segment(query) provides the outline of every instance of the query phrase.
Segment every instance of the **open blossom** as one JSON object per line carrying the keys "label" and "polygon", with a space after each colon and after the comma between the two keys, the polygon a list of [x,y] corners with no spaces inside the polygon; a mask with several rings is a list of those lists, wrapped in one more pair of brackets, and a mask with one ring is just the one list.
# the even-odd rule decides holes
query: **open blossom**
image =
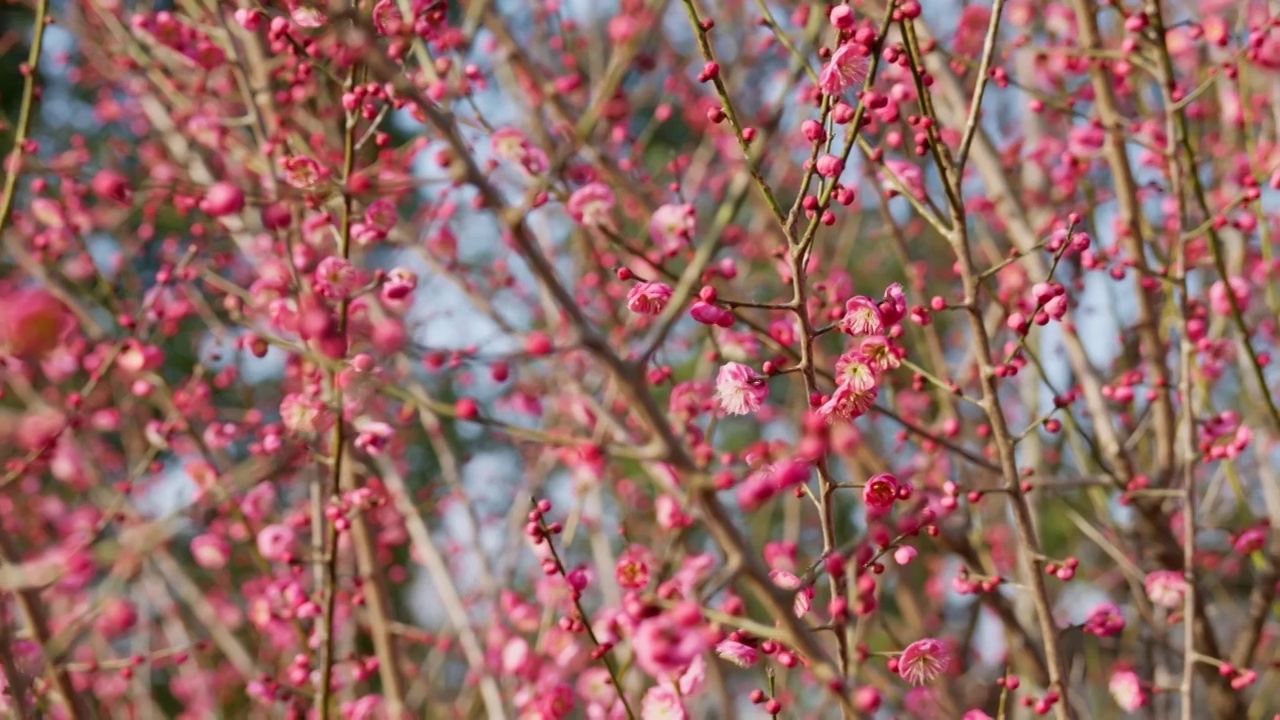
{"label": "open blossom", "polygon": [[611,223],[611,212],[616,202],[616,197],[612,189],[602,183],[595,182],[578,189],[570,197],[567,204],[567,209],[574,220],[586,226],[593,227],[609,227]]}
{"label": "open blossom", "polygon": [[877,383],[877,374],[868,359],[859,353],[846,353],[837,360],[835,377],[837,382],[842,385],[849,385],[854,391],[863,392],[875,387]]}
{"label": "open blossom", "polygon": [[1178,609],[1182,607],[1186,588],[1186,582],[1182,573],[1170,570],[1160,570],[1149,573],[1146,578],[1144,584],[1148,597],[1153,604],[1170,609]]}
{"label": "open blossom", "polygon": [[819,416],[828,418],[855,419],[863,415],[873,407],[878,396],[878,388],[874,386],[867,390],[859,391],[847,384],[840,384],[829,400],[820,407],[817,412]]}
{"label": "open blossom", "polygon": [[665,685],[659,685],[651,688],[647,691],[643,699],[641,709],[641,720],[686,720],[689,716],[678,693],[672,687]]}
{"label": "open blossom", "polygon": [[314,190],[318,188],[327,175],[318,162],[312,158],[304,156],[289,156],[281,161],[286,182],[293,187],[307,191]]}
{"label": "open blossom", "polygon": [[1109,681],[1108,688],[1113,698],[1121,709],[1130,713],[1135,712],[1146,705],[1148,699],[1137,674],[1129,670],[1121,670],[1114,673]]}
{"label": "open blossom", "polygon": [[787,590],[797,590],[793,603],[793,611],[797,617],[804,617],[811,608],[813,598],[816,592],[813,586],[802,588],[801,578],[786,570],[776,569],[770,572],[769,577],[777,587]]}
{"label": "open blossom", "polygon": [[870,60],[865,47],[851,43],[845,43],[834,52],[819,76],[819,86],[825,94],[836,96],[860,85],[865,81],[870,65]]}
{"label": "open blossom", "polygon": [[887,193],[900,193],[899,182],[911,196],[921,200],[925,197],[923,173],[918,165],[899,159],[885,159],[885,168],[880,175],[882,189]]}
{"label": "open blossom", "polygon": [[717,397],[720,407],[726,414],[741,415],[757,412],[768,395],[768,386],[764,379],[748,366],[731,362],[722,366],[718,374],[716,384]]}
{"label": "open blossom", "polygon": [[673,294],[672,288],[666,283],[656,282],[641,282],[632,287],[628,293],[627,300],[628,309],[635,313],[649,315],[658,315],[663,311]]}
{"label": "open blossom", "polygon": [[904,349],[893,343],[886,337],[882,335],[874,335],[862,339],[858,352],[864,359],[875,373],[883,373],[900,367],[905,353]]}
{"label": "open blossom", "polygon": [[855,337],[867,335],[880,335],[885,331],[885,325],[878,304],[870,298],[865,296],[856,296],[846,301],[845,312],[839,323],[839,328],[841,332]]}
{"label": "open blossom", "polygon": [[1119,607],[1111,603],[1102,603],[1094,607],[1085,623],[1084,628],[1085,632],[1102,637],[1108,637],[1116,635],[1122,632],[1126,625],[1125,618]]}
{"label": "open blossom", "polygon": [[948,649],[941,641],[931,638],[925,638],[914,642],[907,647],[898,658],[898,672],[901,677],[914,685],[922,685],[931,682],[948,668],[950,658]]}
{"label": "open blossom", "polygon": [[342,299],[350,297],[358,287],[360,283],[359,271],[349,260],[336,256],[329,256],[320,261],[315,272],[315,289],[320,295],[335,299]]}
{"label": "open blossom", "polygon": [[499,157],[520,164],[525,171],[532,175],[536,175],[546,171],[549,165],[546,153],[531,143],[528,137],[520,130],[513,128],[505,128],[495,131],[491,139],[491,146],[495,154]]}
{"label": "open blossom", "polygon": [[650,219],[649,230],[651,238],[657,247],[664,251],[676,250],[690,241],[696,226],[694,208],[689,204],[664,204],[656,209]]}
{"label": "open blossom", "polygon": [[263,558],[270,561],[277,560],[283,560],[291,549],[295,539],[295,533],[292,527],[280,524],[273,524],[262,528],[258,533],[256,539],[257,548]]}
{"label": "open blossom", "polygon": [[218,535],[208,533],[199,535],[192,539],[190,546],[190,551],[196,563],[202,567],[209,569],[218,569],[224,567],[230,559],[231,549],[229,542],[224,538]]}
{"label": "open blossom", "polygon": [[725,660],[743,668],[752,667],[759,659],[759,654],[757,650],[745,644],[730,640],[725,640],[718,644],[715,649],[718,655]]}
{"label": "open blossom", "polygon": [[675,617],[675,610],[640,621],[631,640],[637,665],[646,673],[655,678],[666,678],[685,671],[695,658],[707,650],[708,644],[706,637],[697,627],[688,627],[686,623]]}
{"label": "open blossom", "polygon": [[283,398],[280,407],[281,420],[287,430],[301,435],[313,435],[328,429],[332,423],[332,414],[320,399],[314,396],[298,393],[290,393]]}
{"label": "open blossom", "polygon": [[869,510],[873,510],[877,512],[884,512],[891,508],[897,499],[898,487],[898,480],[893,474],[881,473],[870,478],[864,486],[863,499]]}

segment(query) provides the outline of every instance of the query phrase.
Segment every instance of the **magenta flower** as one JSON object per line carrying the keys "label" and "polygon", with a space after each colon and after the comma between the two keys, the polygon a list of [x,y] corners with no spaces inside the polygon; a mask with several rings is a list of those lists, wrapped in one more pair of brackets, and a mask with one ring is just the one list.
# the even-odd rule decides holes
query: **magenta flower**
{"label": "magenta flower", "polygon": [[869,510],[882,513],[890,509],[897,500],[898,486],[898,480],[893,474],[881,473],[870,478],[864,486],[863,499]]}
{"label": "magenta flower", "polygon": [[708,325],[713,325],[724,328],[731,327],[734,323],[734,316],[730,311],[715,305],[699,300],[692,305],[690,315],[699,322]]}
{"label": "magenta flower", "polygon": [[206,190],[204,199],[200,202],[200,209],[209,215],[215,217],[221,217],[240,212],[245,206],[245,193],[237,186],[228,182],[219,182],[212,185]]}
{"label": "magenta flower", "polygon": [[633,312],[646,315],[658,315],[663,311],[673,294],[672,288],[666,283],[656,282],[641,282],[631,288],[627,297],[627,307]]}
{"label": "magenta flower", "polygon": [[1243,531],[1233,542],[1233,550],[1240,555],[1247,555],[1260,550],[1265,546],[1268,536],[1268,527],[1264,526],[1256,526]]}
{"label": "magenta flower", "polygon": [[71,327],[71,317],[64,304],[43,289],[21,290],[0,299],[0,307],[5,308],[0,314],[0,351],[25,359],[37,359],[50,353],[61,341],[64,335]]}
{"label": "magenta flower", "polygon": [[320,261],[315,270],[315,289],[318,294],[333,299],[343,299],[348,298],[353,294],[360,284],[360,274],[356,267],[348,260],[337,256],[329,256]]}
{"label": "magenta flower", "polygon": [[1117,635],[1123,631],[1126,625],[1126,621],[1120,608],[1111,603],[1101,603],[1092,610],[1084,625],[1085,632],[1102,637],[1108,637]]}
{"label": "magenta flower", "polygon": [[1135,712],[1146,705],[1148,699],[1137,674],[1129,670],[1119,670],[1114,673],[1109,681],[1108,688],[1113,698],[1121,709],[1130,713]]}
{"label": "magenta flower", "polygon": [[718,644],[715,649],[719,657],[742,668],[752,667],[759,659],[759,654],[757,650],[745,644],[730,640],[725,640]]}
{"label": "magenta flower", "polygon": [[898,672],[901,677],[914,685],[923,685],[931,682],[947,669],[950,659],[948,650],[941,641],[931,638],[925,638],[914,642],[906,648],[898,658]]}
{"label": "magenta flower", "polygon": [[1148,597],[1153,604],[1170,609],[1178,609],[1182,607],[1187,586],[1184,576],[1180,572],[1169,570],[1160,570],[1149,573],[1146,578],[1144,584]]}
{"label": "magenta flower", "polygon": [[694,658],[706,651],[708,644],[704,634],[695,627],[689,627],[675,618],[671,611],[640,621],[631,641],[637,665],[650,676],[661,680],[682,672],[693,662]]}
{"label": "magenta flower", "polygon": [[851,89],[861,85],[865,80],[869,70],[870,62],[866,47],[852,43],[844,43],[834,53],[819,75],[819,86],[825,94],[834,96],[841,95]]}
{"label": "magenta flower", "polygon": [[733,415],[743,415],[757,412],[768,395],[768,387],[764,379],[748,366],[731,362],[721,366],[716,383],[717,398],[720,407],[725,413]]}

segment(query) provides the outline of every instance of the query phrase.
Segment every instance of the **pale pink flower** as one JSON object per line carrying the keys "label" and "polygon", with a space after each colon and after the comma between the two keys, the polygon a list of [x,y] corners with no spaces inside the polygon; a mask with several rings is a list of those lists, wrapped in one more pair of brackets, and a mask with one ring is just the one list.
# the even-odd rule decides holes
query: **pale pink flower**
{"label": "pale pink flower", "polygon": [[689,204],[664,204],[655,210],[649,222],[649,230],[652,241],[663,251],[674,250],[689,242],[696,227],[694,208]]}
{"label": "pale pink flower", "polygon": [[793,612],[798,617],[804,617],[811,608],[812,600],[815,594],[815,588],[811,586],[801,589],[801,579],[793,573],[784,570],[776,569],[770,572],[769,577],[777,587],[787,590],[797,590],[793,603]]}
{"label": "pale pink flower", "polygon": [[748,366],[731,362],[720,367],[716,383],[717,398],[720,407],[726,414],[741,415],[757,412],[767,398],[769,391],[766,381]]}
{"label": "pale pink flower", "polygon": [[837,361],[835,379],[839,384],[848,386],[855,391],[864,392],[877,386],[877,374],[868,359],[857,352],[843,354]]}
{"label": "pale pink flower", "polygon": [[290,14],[295,23],[300,27],[311,29],[321,27],[327,24],[327,17],[318,8],[300,3],[290,3]]}
{"label": "pale pink flower", "polygon": [[672,288],[665,283],[653,281],[654,282],[641,282],[632,287],[628,293],[627,300],[628,308],[633,312],[646,315],[658,315],[663,311],[673,294]]}
{"label": "pale pink flower", "polygon": [[370,694],[361,697],[354,701],[343,704],[341,717],[345,720],[377,720],[386,716],[386,710],[384,706],[384,699],[379,695]]}
{"label": "pale pink flower", "polygon": [[905,545],[896,549],[893,555],[895,562],[901,566],[905,566],[914,560],[918,553],[915,547],[909,545]]}
{"label": "pale pink flower", "polygon": [[531,143],[528,137],[520,130],[513,128],[504,128],[496,131],[491,138],[491,146],[495,154],[499,157],[520,164],[525,171],[532,175],[540,174],[548,168],[549,163],[546,153]]}
{"label": "pale pink flower", "polygon": [[231,552],[230,544],[226,539],[220,536],[206,533],[199,535],[192,539],[190,547],[191,553],[197,565],[207,569],[219,569],[225,566],[229,560]]}
{"label": "pale pink flower", "polygon": [[1146,578],[1144,584],[1148,597],[1153,604],[1170,609],[1178,609],[1182,607],[1187,586],[1184,576],[1180,572],[1169,570],[1160,570],[1149,573]]}
{"label": "pale pink flower", "polygon": [[[705,683],[706,677],[706,661],[702,654],[695,656],[687,668],[679,676],[674,684],[681,697],[686,699],[696,696],[701,690]],[[673,686],[669,681],[665,683],[669,686]]]}
{"label": "pale pink flower", "polygon": [[283,398],[280,408],[281,420],[288,432],[309,436],[325,431],[331,426],[333,419],[332,414],[320,399],[314,396],[297,393],[290,393]]}
{"label": "pale pink flower", "polygon": [[759,654],[757,650],[745,644],[730,640],[725,640],[718,644],[715,649],[719,657],[742,668],[752,667],[759,659]]}
{"label": "pale pink flower", "polygon": [[672,496],[663,494],[655,500],[655,517],[659,525],[666,530],[674,530],[689,527],[693,522],[693,518],[682,509],[678,500]]}
{"label": "pale pink flower", "polygon": [[921,200],[925,197],[923,173],[919,166],[903,160],[895,159],[885,159],[885,169],[880,173],[882,189],[886,192],[899,192],[899,182],[911,196]]}
{"label": "pale pink flower", "polygon": [[1121,709],[1130,713],[1135,712],[1147,704],[1147,696],[1144,690],[1140,679],[1137,674],[1129,670],[1121,670],[1114,673],[1109,682],[1108,688],[1114,700]]}
{"label": "pale pink flower", "polygon": [[862,339],[858,352],[877,374],[896,369],[901,366],[905,352],[901,347],[894,344],[886,337],[882,335],[874,335]]}
{"label": "pale pink flower", "polygon": [[878,396],[878,388],[874,387],[864,391],[858,391],[846,384],[840,384],[829,400],[820,407],[817,412],[820,416],[829,418],[833,417],[850,420],[858,418],[865,414],[873,407]]}
{"label": "pale pink flower", "polygon": [[665,685],[658,685],[649,689],[642,700],[641,713],[642,720],[685,720],[689,717],[680,697],[674,689]]}
{"label": "pale pink flower", "polygon": [[845,312],[839,323],[840,331],[851,336],[881,335],[885,330],[885,325],[878,304],[870,298],[865,296],[856,296],[846,301]]}
{"label": "pale pink flower", "polygon": [[989,715],[980,709],[975,708],[969,710],[962,716],[961,720],[993,720],[990,715]]}
{"label": "pale pink flower", "polygon": [[597,666],[584,669],[580,672],[576,685],[577,694],[590,704],[606,707],[612,706],[617,700],[618,696],[616,688],[613,684],[608,670],[602,667]]}
{"label": "pale pink flower", "polygon": [[1108,637],[1116,635],[1122,632],[1127,624],[1121,609],[1112,603],[1101,603],[1093,608],[1085,622],[1084,627],[1085,632],[1102,637]]}
{"label": "pale pink flower", "polygon": [[870,59],[864,46],[846,42],[836,50],[821,72],[819,79],[819,87],[828,95],[837,96],[863,84],[869,71]]}
{"label": "pale pink flower", "polygon": [[289,552],[295,540],[295,532],[290,526],[279,524],[273,524],[262,528],[258,533],[256,539],[257,548],[264,559],[271,561],[283,560]]}
{"label": "pale pink flower", "polygon": [[593,182],[575,191],[570,197],[567,204],[567,209],[574,220],[586,226],[593,227],[611,227],[611,212],[616,203],[616,198],[613,190],[603,183]]}
{"label": "pale pink flower", "polygon": [[697,656],[701,655],[709,646],[705,635],[696,628],[688,627],[676,619],[671,611],[640,621],[631,640],[637,665],[650,676],[662,679],[684,672]]}
{"label": "pale pink flower", "polygon": [[950,662],[949,651],[941,641],[931,638],[925,638],[914,642],[906,648],[898,658],[898,672],[901,677],[914,685],[923,685],[933,681],[936,677],[946,670]]}
{"label": "pale pink flower", "polygon": [[1221,280],[1216,281],[1210,288],[1209,293],[1210,306],[1214,313],[1226,317],[1231,317],[1233,313],[1231,301],[1227,292],[1228,284],[1235,298],[1236,304],[1242,313],[1248,309],[1252,295],[1251,289],[1247,281],[1241,277],[1232,277],[1225,283]]}

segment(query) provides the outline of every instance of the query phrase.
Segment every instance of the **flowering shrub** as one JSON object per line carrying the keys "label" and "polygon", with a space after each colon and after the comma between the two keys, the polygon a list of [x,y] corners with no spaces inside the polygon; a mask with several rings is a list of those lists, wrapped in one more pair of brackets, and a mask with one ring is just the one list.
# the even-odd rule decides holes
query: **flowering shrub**
{"label": "flowering shrub", "polygon": [[32,23],[0,45],[26,51],[8,121],[0,215],[0,704],[11,717],[678,718],[720,716],[980,718],[1276,717],[1279,407],[1277,349],[1280,15],[1264,0],[848,0],[624,0],[614,3],[413,0],[178,3],[168,10],[106,0],[29,0]]}

